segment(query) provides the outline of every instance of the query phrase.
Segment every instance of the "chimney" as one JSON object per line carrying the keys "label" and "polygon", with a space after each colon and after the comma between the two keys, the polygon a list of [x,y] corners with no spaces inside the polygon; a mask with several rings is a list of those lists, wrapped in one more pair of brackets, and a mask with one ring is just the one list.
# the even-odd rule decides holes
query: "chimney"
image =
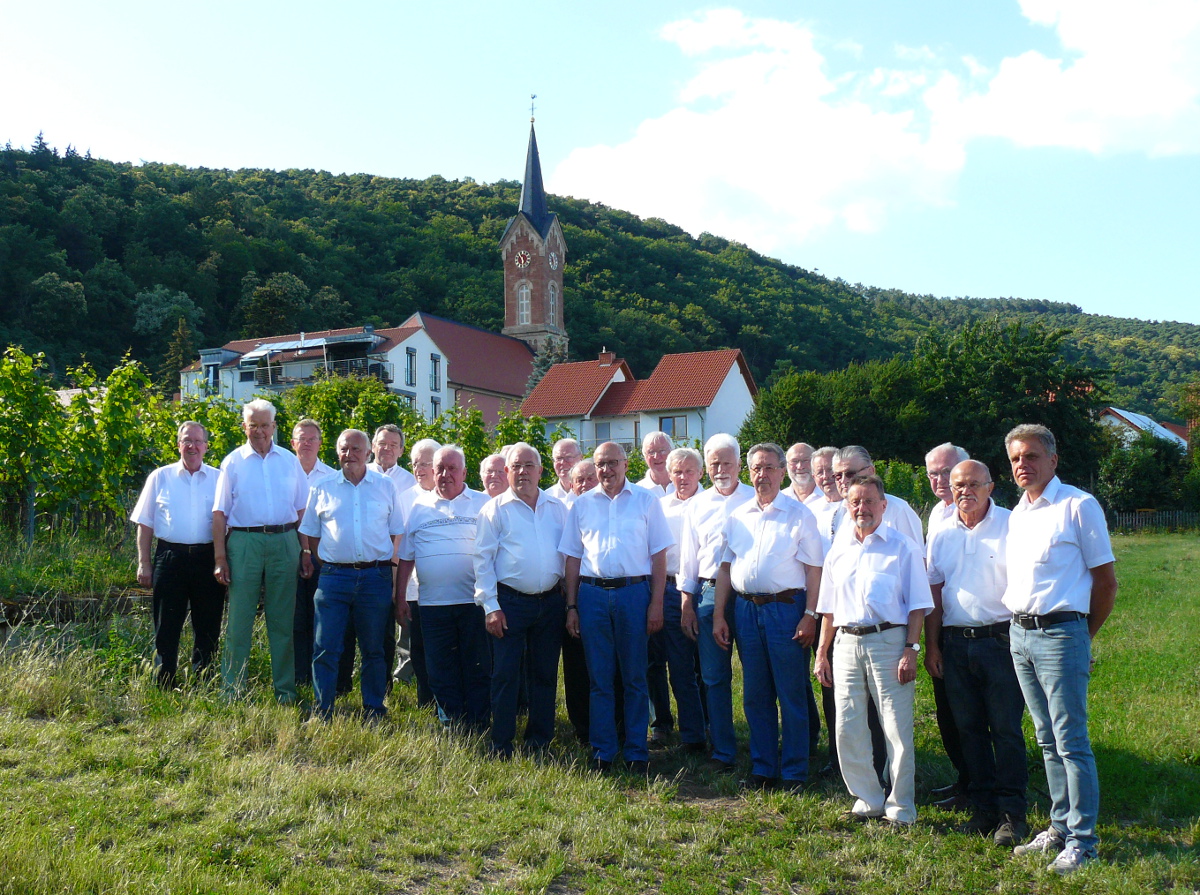
{"label": "chimney", "polygon": [[611,366],[615,361],[616,357],[614,352],[609,352],[605,346],[599,354],[599,365],[602,367]]}

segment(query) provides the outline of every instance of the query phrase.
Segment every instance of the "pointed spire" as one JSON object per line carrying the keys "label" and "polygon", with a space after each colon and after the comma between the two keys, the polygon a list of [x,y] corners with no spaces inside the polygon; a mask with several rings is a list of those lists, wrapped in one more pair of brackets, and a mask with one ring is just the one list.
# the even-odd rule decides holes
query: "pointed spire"
{"label": "pointed spire", "polygon": [[540,161],[532,116],[525,173],[520,202],[519,210],[526,215],[543,238],[548,234],[552,217],[548,211],[542,177]]}

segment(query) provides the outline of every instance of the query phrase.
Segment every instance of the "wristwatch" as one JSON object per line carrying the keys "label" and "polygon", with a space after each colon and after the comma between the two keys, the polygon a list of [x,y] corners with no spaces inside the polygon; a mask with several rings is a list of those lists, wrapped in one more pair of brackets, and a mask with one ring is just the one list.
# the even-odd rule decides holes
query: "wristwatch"
{"label": "wristwatch", "polygon": [[906,648],[910,649],[919,654],[921,647],[919,641],[914,643],[906,643]]}
{"label": "wristwatch", "polygon": [[811,617],[816,621],[820,621],[821,617],[821,614],[814,610],[808,610],[806,609],[804,614]]}

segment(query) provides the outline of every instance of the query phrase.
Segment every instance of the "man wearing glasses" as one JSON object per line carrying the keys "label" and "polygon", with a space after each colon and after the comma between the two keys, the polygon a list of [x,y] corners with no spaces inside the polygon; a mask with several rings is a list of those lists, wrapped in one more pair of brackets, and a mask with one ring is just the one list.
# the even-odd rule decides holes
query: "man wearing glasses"
{"label": "man wearing glasses", "polygon": [[[840,448],[833,458],[833,474],[843,498],[847,497],[851,481],[858,476],[878,475],[873,461],[868,451],[863,446],[851,445]],[[906,501],[894,495],[887,495],[886,504],[882,524],[908,535],[920,548],[924,543],[923,527],[919,516]],[[843,514],[835,538],[840,533],[852,533],[854,526],[848,514]]]}
{"label": "man wearing glasses", "polygon": [[1010,511],[996,506],[990,497],[994,486],[987,466],[969,459],[954,466],[949,482],[954,497],[956,514],[929,535],[927,565],[935,608],[926,618],[926,667],[935,682],[942,681],[971,784],[965,792],[973,815],[960,831],[993,837],[994,844],[1011,849],[1027,837],[1026,810],[1027,764],[1022,722],[1024,703],[1009,647],[1010,614],[1002,600],[1006,585],[1006,544]]}

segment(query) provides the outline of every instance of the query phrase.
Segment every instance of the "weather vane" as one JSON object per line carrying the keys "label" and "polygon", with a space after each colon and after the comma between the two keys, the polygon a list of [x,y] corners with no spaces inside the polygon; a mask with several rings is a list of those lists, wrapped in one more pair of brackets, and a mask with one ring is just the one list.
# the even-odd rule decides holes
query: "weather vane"
{"label": "weather vane", "polygon": [[537,96],[536,94],[531,94],[531,105],[530,109],[531,113],[531,123],[534,121],[535,107],[534,101],[536,100]]}

